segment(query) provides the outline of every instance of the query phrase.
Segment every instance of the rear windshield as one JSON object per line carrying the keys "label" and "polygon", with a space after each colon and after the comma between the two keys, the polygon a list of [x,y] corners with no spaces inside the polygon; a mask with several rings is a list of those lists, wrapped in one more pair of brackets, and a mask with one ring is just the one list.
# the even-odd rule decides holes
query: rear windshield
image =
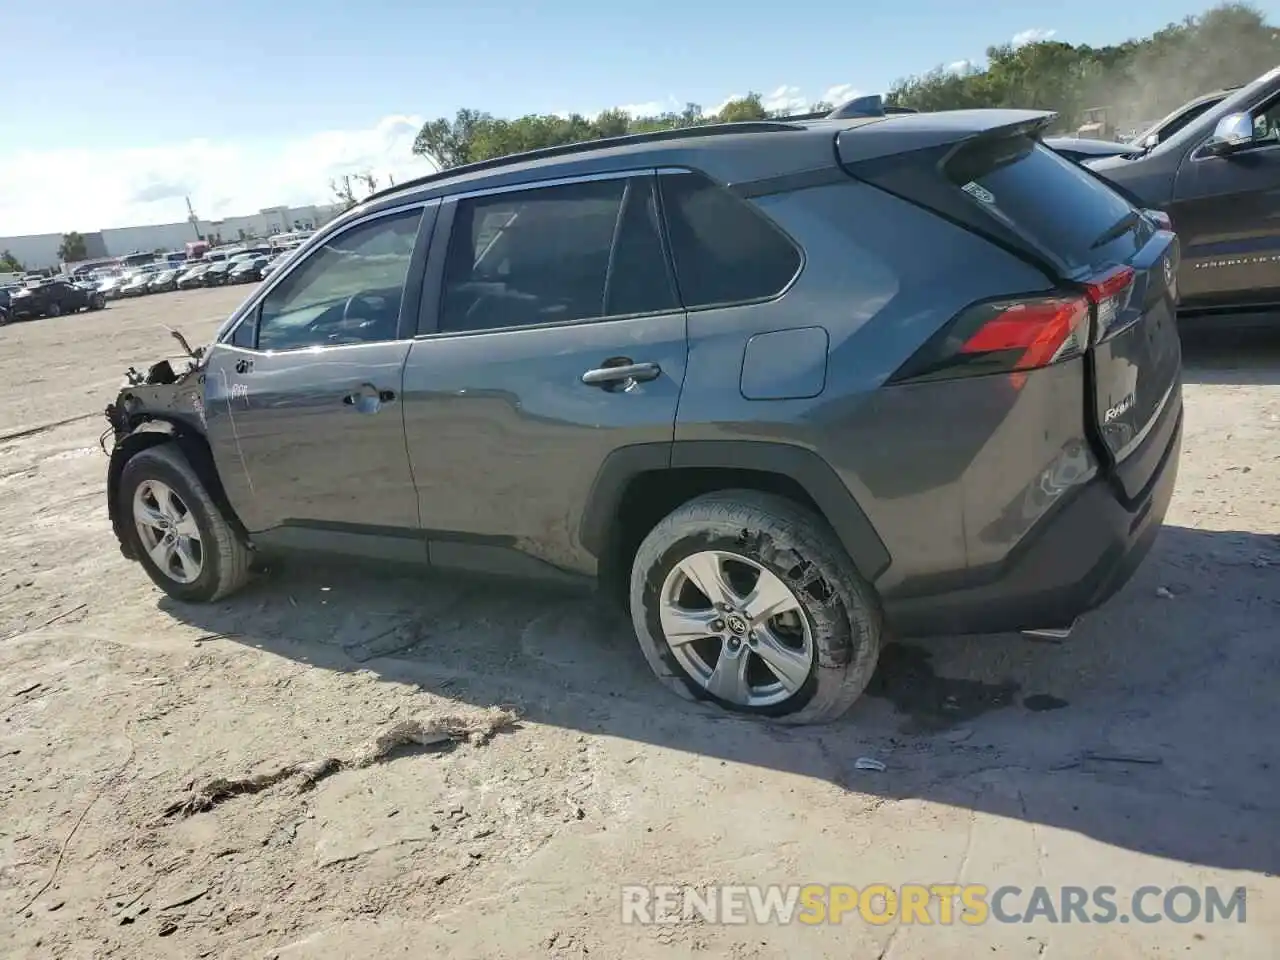
{"label": "rear windshield", "polygon": [[948,162],[946,175],[972,199],[973,203],[1026,239],[1029,243],[1075,270],[1126,262],[1149,237],[1152,229],[1147,221],[1135,215],[1134,207],[1106,184],[1048,148],[1028,138],[1015,138],[964,150]]}

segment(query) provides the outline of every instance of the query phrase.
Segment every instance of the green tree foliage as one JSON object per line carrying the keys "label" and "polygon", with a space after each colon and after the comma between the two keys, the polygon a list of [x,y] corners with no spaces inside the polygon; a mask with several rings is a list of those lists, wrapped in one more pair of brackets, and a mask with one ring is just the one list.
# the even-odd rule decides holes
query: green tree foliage
{"label": "green tree foliage", "polygon": [[84,236],[75,230],[63,235],[58,250],[58,256],[63,263],[74,263],[88,258],[87,246]]}
{"label": "green tree foliage", "polygon": [[1058,128],[1075,130],[1085,109],[1107,106],[1109,120],[1121,129],[1158,119],[1199,94],[1248,82],[1280,63],[1280,34],[1253,5],[1232,2],[1219,5],[1201,15],[1171,24],[1147,38],[1105,47],[1076,46],[1059,42],[1038,42],[1016,48],[1006,45],[989,48],[985,69],[969,65],[959,69],[941,68],[896,82],[886,98],[889,103],[924,110],[1011,107],[1055,110],[1059,115]]}
{"label": "green tree foliage", "polygon": [[698,104],[688,103],[684,109],[653,116],[636,117],[617,109],[604,111],[592,119],[579,114],[561,115],[529,115],[510,120],[472,109],[460,110],[452,121],[442,118],[426,123],[415,140],[413,152],[429,159],[441,169],[449,169],[464,164],[520,152],[577,142],[720,122],[736,122],[768,119],[770,115],[764,106],[760,94],[753,92],[725,103],[717,113],[706,115]]}
{"label": "green tree foliage", "polygon": [[[1121,130],[1158,119],[1200,93],[1247,82],[1280,63],[1280,32],[1250,3],[1228,2],[1164,28],[1147,38],[1101,47],[1046,41],[1015,47],[1008,44],[989,47],[985,66],[966,64],[958,68],[938,68],[923,75],[897,81],[886,97],[888,103],[922,110],[939,110],[996,107],[1044,109],[1059,113],[1058,130],[1076,130],[1085,109],[1108,106],[1107,119]],[[519,152],[576,142],[718,122],[752,121],[770,118],[759,93],[752,93],[727,103],[710,115],[691,102],[683,110],[638,118],[615,108],[591,118],[581,115],[530,115],[508,120],[474,109],[459,110],[453,120],[442,118],[425,123],[414,142],[413,153],[430,159],[441,169]],[[813,105],[813,112],[830,110],[832,104]]]}
{"label": "green tree foliage", "polygon": [[10,250],[6,249],[0,252],[0,272],[7,273],[21,273],[25,272],[25,268],[23,264],[14,257]]}

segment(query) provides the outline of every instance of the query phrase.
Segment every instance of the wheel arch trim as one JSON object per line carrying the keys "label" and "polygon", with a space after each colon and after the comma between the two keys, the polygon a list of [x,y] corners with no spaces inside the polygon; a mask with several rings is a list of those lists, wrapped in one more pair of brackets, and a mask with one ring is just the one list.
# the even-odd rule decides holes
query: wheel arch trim
{"label": "wheel arch trim", "polygon": [[747,470],[786,477],[801,487],[815,503],[840,540],[861,575],[872,583],[888,569],[892,559],[885,545],[853,495],[828,463],[813,451],[790,444],[761,441],[690,441],[627,445],[612,452],[603,462],[592,484],[578,533],[583,546],[599,559],[607,555],[618,512],[630,484],[641,474],[669,469],[699,468]]}
{"label": "wheel arch trim", "polygon": [[126,465],[133,457],[147,449],[168,443],[176,444],[233,530],[248,544],[248,532],[230,504],[220,479],[207,441],[204,436],[187,428],[180,421],[157,418],[146,421],[116,443],[111,452],[107,480],[108,511],[114,533],[119,543],[122,556],[136,561],[127,532],[128,517],[122,515],[118,502],[121,479]]}

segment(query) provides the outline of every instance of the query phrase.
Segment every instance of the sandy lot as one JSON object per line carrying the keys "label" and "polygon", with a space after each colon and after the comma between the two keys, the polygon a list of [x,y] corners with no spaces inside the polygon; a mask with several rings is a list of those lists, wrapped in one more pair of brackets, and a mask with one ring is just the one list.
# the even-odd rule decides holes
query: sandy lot
{"label": "sandy lot", "polygon": [[[162,295],[87,314],[0,328],[0,939],[5,957],[268,957],[702,958],[1273,957],[1280,935],[1280,738],[1275,735],[1280,672],[1280,334],[1189,345],[1187,432],[1177,495],[1155,553],[1121,594],[1060,645],[1003,636],[889,646],[871,694],[838,725],[783,730],[720,718],[669,696],[651,678],[626,628],[582,598],[480,581],[365,574],[318,566],[278,570],[220,606],[190,607],[167,600],[117,551],[105,513],[101,413],[125,367],[171,352],[165,321],[200,342],[247,291],[243,288]],[[868,923],[855,911],[839,925],[622,924],[619,884],[901,883],[1019,885],[1004,909],[1023,912],[1034,886],[1114,886],[1121,914],[1139,886],[1246,889],[1247,921],[934,924]],[[449,717],[461,741],[395,747],[378,739]],[[258,775],[237,794],[212,803],[208,780]],[[497,705],[518,711],[520,722],[487,735]],[[858,769],[862,757],[882,760],[884,772]]]}

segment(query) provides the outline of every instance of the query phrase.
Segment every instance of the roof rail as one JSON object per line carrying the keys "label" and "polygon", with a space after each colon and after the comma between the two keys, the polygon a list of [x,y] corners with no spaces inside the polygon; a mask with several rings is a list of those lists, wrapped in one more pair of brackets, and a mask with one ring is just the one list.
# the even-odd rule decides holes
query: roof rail
{"label": "roof rail", "polygon": [[435,172],[385,188],[370,195],[362,203],[456,176],[496,169],[529,161],[596,151],[613,147],[698,137],[750,133],[795,131],[804,129],[786,119],[782,120],[750,121],[708,124],[591,140],[551,146],[479,161]]}

